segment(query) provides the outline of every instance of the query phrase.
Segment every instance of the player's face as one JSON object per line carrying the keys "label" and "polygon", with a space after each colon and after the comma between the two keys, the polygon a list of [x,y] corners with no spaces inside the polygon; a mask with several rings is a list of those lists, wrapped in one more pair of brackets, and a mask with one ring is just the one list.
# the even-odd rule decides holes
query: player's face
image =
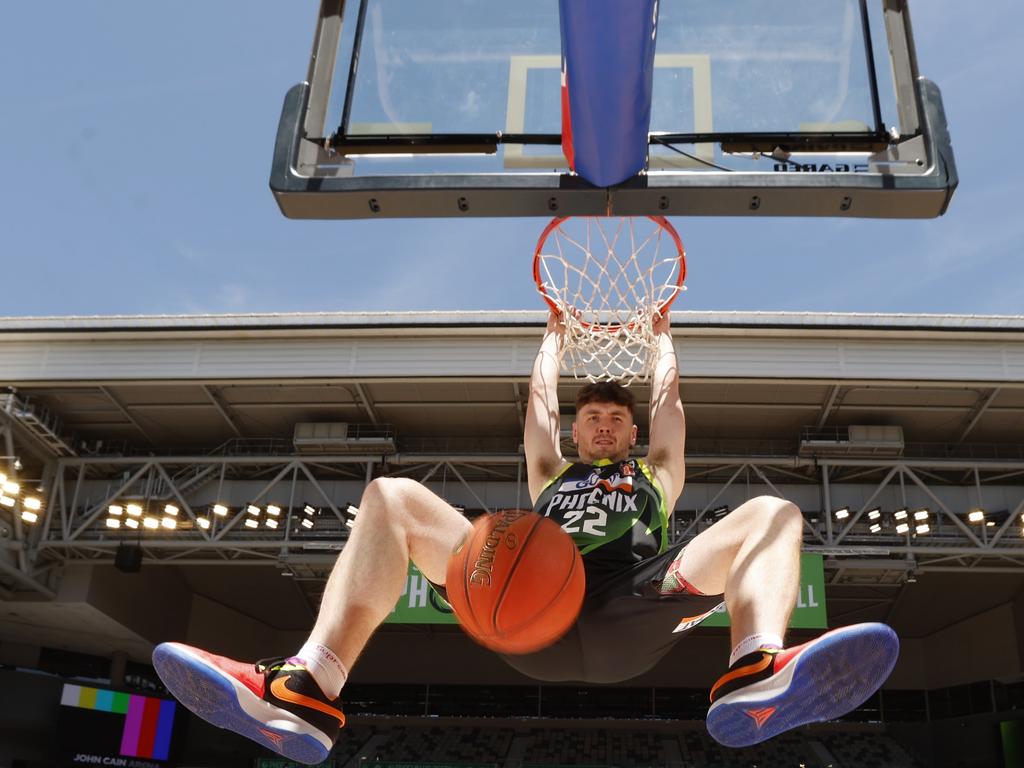
{"label": "player's face", "polygon": [[581,460],[591,462],[600,459],[607,459],[618,461],[628,458],[631,447],[636,444],[637,430],[627,407],[613,403],[591,402],[580,408],[573,426],[573,441],[577,446]]}

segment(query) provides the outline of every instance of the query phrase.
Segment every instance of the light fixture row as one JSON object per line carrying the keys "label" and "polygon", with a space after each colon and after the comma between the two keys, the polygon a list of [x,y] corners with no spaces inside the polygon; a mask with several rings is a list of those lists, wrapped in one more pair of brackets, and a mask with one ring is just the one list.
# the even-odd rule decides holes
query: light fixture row
{"label": "light fixture row", "polygon": [[[5,473],[0,472],[0,506],[12,510],[17,504],[22,491],[21,484],[11,479]],[[36,496],[27,495],[20,499],[20,517],[23,522],[30,524],[37,523],[42,512],[43,506],[42,499]],[[17,463],[14,469],[20,469]]]}
{"label": "light fixture row", "polygon": [[[126,504],[110,504],[107,509],[108,515],[105,522],[106,528],[117,529],[125,528],[135,530],[141,527],[151,530],[162,528],[169,530],[177,530],[180,508],[171,502],[164,505],[162,517],[145,514],[142,505],[135,503]],[[275,530],[280,526],[281,507],[274,504],[268,504],[265,510],[254,504],[249,504],[244,508],[248,515],[244,522],[245,528],[256,529],[260,527],[259,517],[265,512],[266,516],[262,522],[265,528]],[[211,506],[208,514],[195,518],[200,529],[209,530],[215,517],[228,517],[230,510],[225,504],[217,503]],[[303,512],[299,524],[307,530],[314,527],[314,517],[320,511],[307,503],[303,508]]]}
{"label": "light fixture row", "polygon": [[[908,534],[911,529],[911,517],[913,521],[913,529],[916,534],[925,534],[931,532],[929,521],[931,513],[929,509],[925,508],[918,509],[912,513],[905,507],[892,512],[892,517],[896,524],[895,531],[899,534]],[[967,520],[972,523],[983,524],[987,527],[995,527],[995,521],[987,519],[985,511],[980,508],[974,508],[967,513]],[[876,507],[866,512],[867,517],[870,521],[869,530],[873,533],[880,533],[883,528],[881,509]],[[849,507],[842,507],[834,511],[834,517],[838,520],[844,520],[850,517]],[[1022,535],[1024,535],[1024,513],[1020,518],[1022,528]]]}

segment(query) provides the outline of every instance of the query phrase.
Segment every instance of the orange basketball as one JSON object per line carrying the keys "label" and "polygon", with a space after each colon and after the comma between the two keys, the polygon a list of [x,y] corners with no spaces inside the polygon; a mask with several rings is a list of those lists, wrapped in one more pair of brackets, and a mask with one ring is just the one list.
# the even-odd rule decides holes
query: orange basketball
{"label": "orange basketball", "polygon": [[500,653],[521,654],[533,652],[552,644],[568,631],[578,616],[584,597],[585,577],[581,555],[573,540],[553,521],[527,510],[504,510],[478,519],[466,540],[456,549],[448,563],[446,585],[448,599],[464,630],[482,645]]}

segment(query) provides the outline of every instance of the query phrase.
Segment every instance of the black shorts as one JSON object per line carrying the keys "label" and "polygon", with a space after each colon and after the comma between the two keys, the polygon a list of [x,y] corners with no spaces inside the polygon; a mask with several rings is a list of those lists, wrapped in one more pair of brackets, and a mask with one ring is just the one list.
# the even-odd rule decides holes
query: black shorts
{"label": "black shorts", "polygon": [[[501,656],[507,663],[525,675],[543,681],[577,681],[589,683],[612,683],[631,679],[648,671],[671,650],[674,645],[707,614],[723,602],[722,595],[660,594],[657,586],[684,546],[681,542],[664,553],[614,572],[587,573],[586,594],[579,618],[566,635],[551,646],[531,654]],[[688,620],[694,623],[678,632],[673,631]]]}

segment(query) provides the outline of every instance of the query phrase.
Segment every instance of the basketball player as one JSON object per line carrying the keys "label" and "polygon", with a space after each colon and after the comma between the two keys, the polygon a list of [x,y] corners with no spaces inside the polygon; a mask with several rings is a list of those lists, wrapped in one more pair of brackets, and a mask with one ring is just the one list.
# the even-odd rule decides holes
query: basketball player
{"label": "basketball player", "polygon": [[[572,433],[580,461],[570,463],[561,456],[557,388],[562,325],[552,314],[534,365],[524,438],[531,496],[536,511],[557,521],[582,550],[587,578],[586,597],[579,619],[566,637],[537,653],[505,658],[513,666],[533,678],[603,683],[629,679],[647,671],[724,600],[731,618],[732,650],[729,668],[712,689],[707,725],[713,737],[731,747],[757,743],[800,724],[837,717],[861,704],[883,683],[895,662],[899,644],[892,630],[878,623],[837,629],[801,646],[785,649],[782,637],[797,599],[802,518],[795,504],[765,496],[748,501],[685,545],[667,544],[668,517],[684,486],[685,419],[679,395],[678,370],[667,316],[656,320],[657,360],[652,380],[649,449],[646,459],[629,458],[637,439],[633,397],[627,389],[607,382],[582,388]],[[161,643],[154,652],[154,665],[169,690],[192,711],[212,723],[240,733],[289,758],[312,764],[326,759],[344,724],[340,694],[350,670],[368,639],[397,603],[406,579],[409,559],[443,593],[448,557],[472,529],[462,514],[414,480],[378,477],[366,487],[352,533],[331,574],[313,631],[294,656],[246,664],[178,643]]]}

